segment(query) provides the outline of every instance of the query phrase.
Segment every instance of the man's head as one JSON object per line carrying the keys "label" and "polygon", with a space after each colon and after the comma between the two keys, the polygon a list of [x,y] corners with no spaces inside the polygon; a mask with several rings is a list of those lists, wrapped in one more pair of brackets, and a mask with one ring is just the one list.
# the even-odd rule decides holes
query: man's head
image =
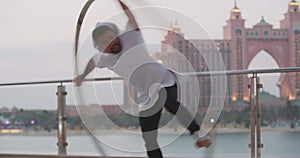
{"label": "man's head", "polygon": [[118,36],[118,29],[114,24],[110,23],[98,23],[93,31],[92,37],[93,35],[93,40],[95,48],[96,48],[103,52],[109,53],[113,53],[115,54],[120,52],[122,48],[122,46]]}

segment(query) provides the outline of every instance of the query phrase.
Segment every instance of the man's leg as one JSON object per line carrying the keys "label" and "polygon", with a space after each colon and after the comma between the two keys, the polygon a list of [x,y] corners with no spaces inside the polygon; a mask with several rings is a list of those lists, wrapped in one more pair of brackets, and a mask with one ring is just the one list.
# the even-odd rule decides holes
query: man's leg
{"label": "man's leg", "polygon": [[165,107],[168,111],[175,115],[182,124],[188,129],[195,140],[195,146],[199,147],[199,148],[204,147],[208,147],[212,144],[211,143],[209,136],[201,137],[198,136],[198,133],[200,129],[199,125],[196,122],[191,114],[184,106],[180,106],[180,104],[177,100],[177,87],[175,84],[174,86],[166,88],[167,96]]}
{"label": "man's leg", "polygon": [[165,88],[167,93],[167,96],[165,104],[165,108],[171,113],[177,117],[181,124],[183,124],[190,132],[192,134],[195,132],[200,130],[200,128],[198,124],[196,122],[191,114],[184,106],[180,106],[180,104],[177,100],[177,86],[175,85],[170,87]]}
{"label": "man's leg", "polygon": [[[154,114],[150,116],[146,116],[149,114],[146,112],[140,112],[140,116],[139,119],[141,127],[142,132],[142,136],[145,142],[145,145],[147,150],[147,154],[149,158],[163,158],[162,153],[157,142],[157,131],[162,110],[160,110]],[[144,115],[145,117],[142,116]]]}

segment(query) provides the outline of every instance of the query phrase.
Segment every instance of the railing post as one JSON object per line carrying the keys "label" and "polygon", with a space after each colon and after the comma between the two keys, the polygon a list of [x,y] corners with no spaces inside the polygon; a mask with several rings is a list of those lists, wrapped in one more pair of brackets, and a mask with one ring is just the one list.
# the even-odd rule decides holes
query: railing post
{"label": "railing post", "polygon": [[57,88],[57,94],[56,92],[57,97],[57,101],[58,105],[57,110],[58,131],[57,135],[58,139],[58,144],[57,142],[58,148],[58,154],[61,155],[65,155],[67,154],[66,149],[67,144],[66,139],[66,131],[67,119],[65,114],[66,98],[67,93],[65,89],[65,86],[61,85],[60,84]]}
{"label": "railing post", "polygon": [[261,156],[261,148],[263,148],[263,144],[261,142],[261,118],[262,116],[260,106],[260,89],[262,88],[262,84],[260,82],[260,78],[258,77],[256,77],[256,113],[257,119],[256,117],[257,121],[256,129],[257,131],[256,130],[257,141],[256,139],[257,143],[257,158],[260,158]]}
{"label": "railing post", "polygon": [[247,87],[250,88],[250,101],[251,105],[250,109],[251,109],[250,113],[251,123],[251,142],[249,145],[249,146],[251,149],[251,158],[256,158],[254,157],[261,158],[261,148],[263,148],[263,144],[261,142],[261,118],[262,116],[260,108],[260,89],[262,88],[262,84],[260,83],[260,79],[255,72],[253,75],[250,79],[250,85]]}
{"label": "railing post", "polygon": [[250,109],[251,109],[250,114],[251,131],[251,138],[249,146],[251,149],[251,158],[255,158],[255,132],[256,118],[255,101],[255,91],[254,93],[255,87],[255,79],[256,75],[254,73],[253,75],[250,79],[250,85],[247,87],[250,88],[250,104],[251,102]]}

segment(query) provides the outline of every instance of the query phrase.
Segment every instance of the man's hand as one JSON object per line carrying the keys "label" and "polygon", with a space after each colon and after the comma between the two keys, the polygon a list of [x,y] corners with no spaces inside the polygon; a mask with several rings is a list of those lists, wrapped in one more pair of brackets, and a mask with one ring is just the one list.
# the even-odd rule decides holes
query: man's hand
{"label": "man's hand", "polygon": [[76,86],[81,86],[82,83],[85,77],[84,75],[80,75],[78,76],[74,79],[74,80],[76,84]]}
{"label": "man's hand", "polygon": [[74,80],[76,84],[76,86],[80,86],[85,78],[96,66],[94,62],[93,61],[93,57],[88,63],[88,65],[87,65],[83,74],[77,76]]}
{"label": "man's hand", "polygon": [[129,22],[134,29],[138,31],[139,29],[138,25],[134,16],[127,5],[120,0],[117,1],[121,4],[120,5],[127,16],[129,20]]}

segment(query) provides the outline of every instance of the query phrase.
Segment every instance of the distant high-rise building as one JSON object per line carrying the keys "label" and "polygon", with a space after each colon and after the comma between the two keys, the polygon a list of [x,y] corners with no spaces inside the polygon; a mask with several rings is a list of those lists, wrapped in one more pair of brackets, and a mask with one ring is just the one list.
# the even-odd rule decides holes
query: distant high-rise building
{"label": "distant high-rise building", "polygon": [[[284,19],[280,21],[280,28],[275,28],[262,17],[260,21],[251,28],[245,28],[245,20],[243,19],[241,10],[236,3],[230,13],[230,16],[223,28],[223,39],[219,40],[185,39],[183,33],[178,25],[174,25],[170,27],[162,42],[162,51],[154,54],[156,58],[168,63],[167,65],[172,65],[176,57],[175,57],[170,54],[174,49],[182,53],[189,60],[195,71],[208,71],[206,63],[201,55],[203,53],[219,51],[222,55],[226,70],[241,70],[248,69],[249,65],[252,60],[262,49],[271,55],[280,67],[300,67],[300,18],[299,3],[294,0],[289,2],[287,11],[284,15]],[[233,102],[240,100],[249,101],[249,91],[247,87],[248,82],[248,76],[244,75],[238,75],[234,76],[228,76],[227,87],[227,96],[225,106],[229,106]],[[287,100],[292,100],[300,98],[300,73],[282,73],[277,84],[280,90],[280,98]],[[201,93],[206,93],[201,98],[201,104],[208,105],[210,94],[210,83],[208,77],[200,77],[199,80]],[[192,94],[187,93],[188,97],[185,100],[185,104],[190,104],[189,101]],[[181,64],[175,64],[178,66]]]}

